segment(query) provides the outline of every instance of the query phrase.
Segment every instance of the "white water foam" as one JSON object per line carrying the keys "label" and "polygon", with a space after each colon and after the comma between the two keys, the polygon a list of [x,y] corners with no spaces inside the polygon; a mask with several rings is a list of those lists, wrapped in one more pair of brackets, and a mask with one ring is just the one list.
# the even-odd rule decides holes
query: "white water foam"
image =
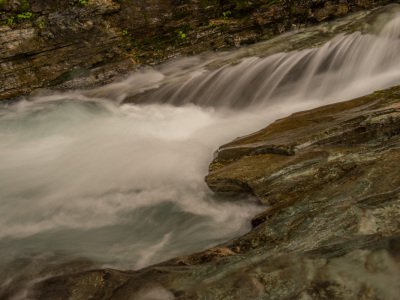
{"label": "white water foam", "polygon": [[[37,97],[4,107],[0,111],[0,155],[3,159],[0,165],[0,250],[3,265],[19,257],[48,252],[87,257],[109,266],[124,268],[142,267],[175,256],[203,249],[249,230],[249,219],[261,209],[255,203],[215,201],[204,183],[208,165],[216,148],[225,142],[263,127],[274,120],[294,112],[357,96],[400,83],[400,17],[396,16],[378,35],[356,33],[337,37],[320,48],[273,55],[265,58],[250,57],[233,66],[227,65],[211,71],[204,67],[209,63],[195,58],[170,63],[156,70],[145,70],[134,74],[124,81],[89,91],[77,91]],[[146,105],[118,105],[128,97],[134,97],[137,102],[154,103]]]}

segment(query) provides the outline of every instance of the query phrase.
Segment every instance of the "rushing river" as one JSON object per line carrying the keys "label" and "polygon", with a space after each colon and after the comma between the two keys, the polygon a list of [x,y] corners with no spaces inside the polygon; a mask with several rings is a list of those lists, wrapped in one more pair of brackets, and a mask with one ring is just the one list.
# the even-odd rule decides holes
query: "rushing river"
{"label": "rushing river", "polygon": [[215,150],[225,142],[263,127],[274,120],[294,112],[359,96],[400,83],[400,16],[394,15],[378,33],[339,35],[319,48],[276,54],[265,57],[247,57],[233,64],[226,64],[221,67],[212,67],[212,56],[195,57],[173,61],[154,69],[141,70],[123,81],[90,91],[77,91],[37,96],[14,103],[2,105],[0,111],[0,263],[0,290],[6,290],[21,273],[41,274],[37,269],[74,260],[88,261],[86,267],[103,266],[125,269],[139,268],[177,256],[199,251],[245,233],[250,229],[249,219],[262,209],[251,199],[216,199],[204,183],[204,177]]}

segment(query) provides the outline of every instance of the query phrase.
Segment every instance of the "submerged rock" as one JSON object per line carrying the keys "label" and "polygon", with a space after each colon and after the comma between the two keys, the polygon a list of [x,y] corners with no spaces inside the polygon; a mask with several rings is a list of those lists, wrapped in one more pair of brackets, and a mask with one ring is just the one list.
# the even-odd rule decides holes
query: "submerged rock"
{"label": "submerged rock", "polygon": [[265,211],[253,219],[253,229],[247,234],[217,247],[192,255],[178,258],[137,271],[96,270],[54,277],[37,283],[29,297],[36,299],[147,299],[151,296],[156,299],[396,299],[400,292],[399,280],[400,276],[400,169],[397,163],[400,158],[400,87],[395,87],[353,100],[298,113],[277,121],[259,132],[236,140],[220,148],[211,166],[206,181],[215,193],[253,193],[266,205]]}

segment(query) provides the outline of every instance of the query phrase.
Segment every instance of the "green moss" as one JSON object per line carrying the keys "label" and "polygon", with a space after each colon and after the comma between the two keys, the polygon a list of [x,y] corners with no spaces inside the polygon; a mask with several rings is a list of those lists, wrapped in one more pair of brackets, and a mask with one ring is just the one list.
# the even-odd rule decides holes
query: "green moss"
{"label": "green moss", "polygon": [[211,20],[209,21],[207,26],[210,28],[215,28],[219,26],[214,22]]}
{"label": "green moss", "polygon": [[90,0],[75,0],[75,3],[81,6],[85,6],[88,5],[89,1]]}
{"label": "green moss", "polygon": [[177,33],[180,40],[185,40],[187,37],[186,33],[182,32],[184,31],[179,30]]}
{"label": "green moss", "polygon": [[43,29],[46,27],[46,24],[44,20],[41,20],[36,23],[36,24],[38,28]]}
{"label": "green moss", "polygon": [[228,10],[229,11],[225,11],[221,14],[223,15],[223,19],[225,20],[229,19],[232,15],[232,12]]}
{"label": "green moss", "polygon": [[15,17],[13,16],[9,16],[7,19],[7,25],[11,26],[15,24]]}
{"label": "green moss", "polygon": [[[13,8],[12,11],[6,12],[2,12],[6,17],[6,21],[5,19],[4,23],[10,26],[14,26],[16,23],[31,19],[33,16],[33,14],[30,10],[29,12],[30,6],[29,0],[21,0],[18,6]],[[0,9],[4,9],[7,5],[9,2],[9,0],[0,0]]]}
{"label": "green moss", "polygon": [[33,14],[34,13],[27,11],[29,12],[25,12],[17,14],[17,19],[20,20],[27,20],[32,18]]}

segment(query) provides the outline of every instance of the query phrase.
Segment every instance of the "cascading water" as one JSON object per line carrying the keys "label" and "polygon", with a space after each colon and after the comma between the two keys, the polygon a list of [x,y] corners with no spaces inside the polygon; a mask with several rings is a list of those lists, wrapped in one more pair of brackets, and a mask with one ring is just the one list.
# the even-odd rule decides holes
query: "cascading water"
{"label": "cascading water", "polygon": [[223,107],[231,107],[251,109],[258,109],[284,101],[291,104],[305,101],[316,101],[322,104],[333,101],[350,99],[361,95],[399,83],[400,73],[400,17],[395,17],[377,34],[362,34],[358,32],[348,35],[340,35],[319,48],[272,55],[266,58],[250,57],[233,66],[227,65],[219,69],[210,71],[195,69],[184,76],[177,76],[173,78],[167,78],[159,83],[162,87],[153,92],[135,95],[131,101],[142,103],[152,101],[180,105],[191,103],[202,106]]}
{"label": "cascading water", "polygon": [[[77,258],[86,258],[94,263],[85,267],[108,266],[126,269],[138,268],[176,256],[204,249],[250,230],[248,220],[261,208],[251,202],[238,202],[215,200],[205,185],[204,180],[213,151],[223,143],[264,126],[275,119],[293,112],[366,94],[375,90],[400,83],[400,16],[396,16],[377,34],[359,34],[341,35],[319,48],[272,55],[265,58],[249,57],[236,64],[209,70],[212,59],[191,58],[171,62],[154,70],[139,71],[124,81],[90,91],[80,91],[36,97],[13,104],[3,105],[0,111],[0,154],[3,159],[0,165],[0,262],[0,295],[7,296],[18,290],[13,284],[24,276],[46,276],[38,269]],[[119,104],[128,99],[132,102],[146,102],[146,105]]]}

